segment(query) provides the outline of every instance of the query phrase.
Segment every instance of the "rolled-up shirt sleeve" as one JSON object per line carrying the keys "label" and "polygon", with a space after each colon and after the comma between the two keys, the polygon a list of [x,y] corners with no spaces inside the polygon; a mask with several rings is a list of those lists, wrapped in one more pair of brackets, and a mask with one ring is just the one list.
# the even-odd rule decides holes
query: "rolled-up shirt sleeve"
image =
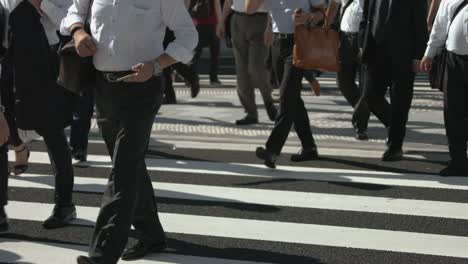
{"label": "rolled-up shirt sleeve", "polygon": [[198,33],[190,16],[182,0],[171,0],[169,1],[161,1],[162,6],[163,22],[175,33],[175,41],[169,44],[165,52],[176,60],[187,64],[193,57],[193,51],[196,47],[198,43]]}
{"label": "rolled-up shirt sleeve", "polygon": [[70,30],[69,30],[72,25],[78,23],[84,23],[88,14],[89,6],[91,0],[73,0],[73,4],[69,8],[65,18],[63,19],[61,23],[60,30],[61,34],[66,35],[70,35]]}
{"label": "rolled-up shirt sleeve", "polygon": [[448,33],[450,20],[449,15],[448,1],[442,1],[437,15],[434,23],[426,51],[425,56],[430,58],[434,58],[439,48],[446,44]]}
{"label": "rolled-up shirt sleeve", "polygon": [[65,0],[61,2],[63,3],[58,4],[53,2],[49,0],[43,0],[41,4],[41,9],[44,13],[54,25],[58,28],[61,26],[62,20],[66,17],[68,10],[69,7],[71,6],[72,2],[71,0]]}

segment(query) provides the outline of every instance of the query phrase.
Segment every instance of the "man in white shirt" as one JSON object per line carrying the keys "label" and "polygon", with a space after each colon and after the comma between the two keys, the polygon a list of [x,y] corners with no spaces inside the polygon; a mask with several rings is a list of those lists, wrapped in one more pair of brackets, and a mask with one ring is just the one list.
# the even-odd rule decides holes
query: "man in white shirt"
{"label": "man in white shirt", "polygon": [[246,13],[254,13],[263,3],[270,12],[273,24],[266,29],[273,32],[272,58],[274,70],[278,76],[277,77],[281,84],[280,89],[280,113],[276,120],[275,126],[268,139],[265,148],[261,147],[257,148],[256,154],[258,158],[262,159],[267,167],[275,168],[276,157],[280,154],[293,125],[301,141],[302,147],[299,153],[290,157],[293,162],[299,162],[318,159],[318,153],[316,144],[312,134],[307,110],[301,97],[302,81],[305,71],[296,67],[292,63],[292,56],[294,44],[294,33],[295,25],[310,23],[318,23],[324,19],[323,13],[313,9],[326,9],[325,0],[246,0]]}
{"label": "man in white shirt", "polygon": [[[63,88],[56,86],[56,76],[58,72],[58,61],[56,49],[59,39],[57,32],[60,28],[61,20],[65,17],[67,10],[72,4],[71,0],[28,0],[34,8],[29,8],[40,13],[40,23],[43,28],[49,45],[43,50],[37,42],[34,52],[48,54],[46,64],[55,69],[48,69],[55,77],[43,76],[39,78],[45,82],[37,83],[38,87],[30,87],[29,82],[33,82],[42,69],[30,68],[29,65],[40,65],[44,62],[40,59],[28,57],[29,61],[22,63],[29,66],[19,70],[15,68],[7,72],[16,72],[11,78],[15,79],[16,91],[15,97],[16,121],[20,127],[25,126],[38,132],[44,139],[55,176],[55,207],[52,214],[43,224],[45,228],[49,229],[62,227],[70,223],[76,216],[76,211],[72,201],[72,196],[74,176],[71,160],[71,155],[63,128],[68,124],[59,124],[59,113],[63,108],[59,107],[62,97],[56,97]],[[11,50],[7,67],[17,67],[19,59],[15,56],[13,50],[20,54],[18,45],[31,45],[31,43],[8,43],[8,38],[5,38],[3,45],[9,48],[14,45]],[[8,22],[14,21],[13,14],[20,4],[25,2],[18,0],[0,0],[0,2],[5,9]],[[35,100],[42,105],[39,109],[29,103]],[[38,91],[41,96],[31,95],[31,90]],[[25,80],[21,76],[28,75],[32,80]],[[44,106],[57,105],[56,110]],[[13,90],[13,87],[4,87],[2,89]],[[69,116],[64,119],[71,119],[71,112]],[[27,16],[18,19],[31,18]],[[28,97],[33,100],[23,100]],[[17,129],[10,124],[11,129]],[[30,60],[39,60],[34,63]],[[30,33],[26,32],[22,33],[26,35]],[[48,86],[40,86],[46,83]]]}
{"label": "man in white shirt", "polygon": [[337,74],[337,80],[339,88],[349,104],[353,106],[355,110],[352,119],[352,123],[355,130],[355,137],[359,140],[368,140],[367,130],[370,112],[365,100],[361,100],[362,89],[355,83],[357,73],[360,69],[359,55],[358,38],[359,27],[363,16],[363,8],[364,0],[335,0],[330,2],[329,6],[329,10],[336,10],[339,3],[341,3],[341,7],[335,18],[339,24],[340,38],[340,70]]}
{"label": "man in white shirt", "polygon": [[[268,48],[264,41],[264,36],[265,28],[268,22],[268,12],[263,6],[253,14],[245,14],[245,0],[226,0],[223,9],[223,14],[226,16],[232,7],[233,13],[230,25],[231,29],[233,48],[235,57],[239,99],[246,113],[245,117],[236,121],[236,125],[249,125],[258,123],[258,115],[257,106],[255,100],[255,87],[258,87],[261,93],[269,119],[274,122],[277,115],[277,111],[274,105],[272,95],[272,88],[270,82],[270,75],[265,64],[265,59],[268,53]],[[224,25],[224,21],[220,24]]]}
{"label": "man in white shirt", "polygon": [[[62,32],[71,34],[75,41],[78,53],[82,56],[94,56],[94,64],[98,71],[98,80],[96,92],[96,102],[99,126],[113,161],[113,168],[92,239],[89,257],[80,256],[77,260],[79,264],[112,264],[117,263],[127,242],[131,224],[142,235],[136,245],[128,249],[121,257],[125,260],[139,259],[149,253],[162,251],[166,246],[164,231],[159,220],[152,184],[145,165],[145,157],[155,116],[162,102],[163,90],[160,75],[163,69],[179,61],[188,62],[192,57],[192,52],[198,41],[198,34],[182,0],[135,0],[129,1],[95,0],[91,8],[91,36],[84,29],[84,23],[91,0],[74,0],[74,5],[70,8],[67,16],[63,23]],[[166,27],[174,31],[175,39],[164,51],[163,44]]]}
{"label": "man in white shirt", "polygon": [[467,118],[468,114],[468,22],[468,0],[443,0],[440,5],[439,11],[436,17],[425,54],[420,66],[425,71],[429,71],[432,64],[432,60],[437,53],[438,49],[445,46],[448,52],[446,63],[443,85],[444,99],[444,117],[451,161],[448,166],[440,172],[440,176],[468,176],[467,142],[468,128]]}

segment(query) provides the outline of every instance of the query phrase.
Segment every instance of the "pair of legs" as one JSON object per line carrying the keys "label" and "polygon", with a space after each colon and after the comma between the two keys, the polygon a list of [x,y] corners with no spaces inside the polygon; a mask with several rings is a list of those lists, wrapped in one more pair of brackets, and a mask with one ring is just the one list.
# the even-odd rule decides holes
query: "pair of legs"
{"label": "pair of legs", "polygon": [[110,176],[107,189],[104,194],[103,200],[91,244],[90,257],[93,263],[112,264],[118,261],[127,242],[131,225],[135,228],[148,243],[164,241],[165,235],[159,219],[151,180],[146,169],[145,159],[154,118],[160,107],[163,95],[162,82],[161,78],[153,78],[144,84],[130,83],[108,83],[99,77],[96,92],[96,103],[99,125],[109,153],[112,158],[113,166]]}
{"label": "pair of legs", "polygon": [[318,158],[317,148],[313,137],[307,110],[306,110],[304,102],[301,97],[302,84],[302,80],[304,76],[304,70],[298,68],[292,65],[292,52],[294,44],[294,38],[291,36],[285,39],[275,34],[272,50],[273,65],[277,73],[282,72],[283,74],[279,79],[281,80],[280,93],[280,111],[274,127],[266,143],[266,150],[257,149],[257,156],[265,160],[265,164],[270,167],[274,167],[275,156],[279,155],[287,139],[293,124],[302,145],[302,150],[300,154],[290,157],[294,161],[301,161],[310,160]]}
{"label": "pair of legs", "polygon": [[94,93],[93,88],[89,87],[83,91],[83,94],[76,96],[74,104],[73,123],[72,121],[70,136],[70,145],[72,152],[73,157],[78,160],[82,161],[86,161],[87,150],[88,146],[88,139],[89,133],[91,126],[91,120],[93,116],[94,112]]}
{"label": "pair of legs", "polygon": [[[375,54],[369,62],[364,65],[364,97],[372,113],[388,128],[387,151],[384,155],[383,159],[388,161],[401,159],[402,154],[401,150],[406,132],[406,126],[413,96],[414,82],[415,75],[412,69],[412,62],[402,63],[395,63],[393,59],[388,55],[384,46],[377,48]],[[388,90],[390,90],[390,96],[391,104],[386,100],[385,96]],[[391,154],[388,160],[386,154]]]}
{"label": "pair of legs", "polygon": [[364,100],[360,100],[362,93],[361,87],[356,84],[356,77],[358,72],[361,68],[358,56],[359,52],[358,41],[358,33],[349,33],[341,32],[340,37],[340,48],[339,52],[340,56],[340,70],[337,74],[337,80],[339,89],[347,101],[354,109],[352,120],[353,127],[355,128],[357,133],[356,135],[358,139],[367,139],[367,135],[365,135],[368,127],[368,123],[370,116],[370,112],[367,104]]}
{"label": "pair of legs", "polygon": [[201,24],[196,26],[199,36],[199,42],[194,52],[194,56],[192,60],[191,65],[193,71],[198,74],[199,72],[198,65],[204,48],[207,47],[210,49],[210,71],[209,69],[210,82],[213,84],[219,84],[219,80],[218,76],[219,68],[220,45],[220,41],[216,34],[216,24]]}
{"label": "pair of legs", "polygon": [[272,92],[270,81],[270,75],[265,63],[265,59],[268,54],[268,49],[265,45],[263,39],[265,25],[267,24],[268,18],[268,14],[258,14],[250,15],[235,13],[231,20],[231,25],[232,39],[236,63],[236,67],[238,88],[237,90],[240,101],[247,115],[245,119],[258,120],[258,115],[257,106],[255,100],[255,87],[258,87],[260,91],[269,116],[273,122],[276,118],[276,110],[273,103]]}
{"label": "pair of legs", "polygon": [[466,73],[468,69],[468,57],[456,55],[457,54],[448,51],[444,82],[444,115],[445,125],[449,146],[449,151],[451,160],[449,166],[440,173],[444,176],[468,176],[467,142],[468,128],[468,107],[467,103],[468,99],[468,77]]}

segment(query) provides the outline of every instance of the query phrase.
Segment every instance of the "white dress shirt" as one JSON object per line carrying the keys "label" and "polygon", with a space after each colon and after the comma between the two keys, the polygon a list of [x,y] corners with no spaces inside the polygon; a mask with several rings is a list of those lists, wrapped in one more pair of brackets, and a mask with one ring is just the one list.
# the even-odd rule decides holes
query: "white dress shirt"
{"label": "white dress shirt", "polygon": [[[198,42],[198,34],[182,0],[94,0],[91,15],[91,33],[97,44],[97,51],[94,57],[94,64],[99,71],[125,71],[140,63],[156,59],[165,52],[176,60],[183,62],[190,62],[193,52]],[[83,23],[86,17],[90,0],[73,0],[73,4],[62,24],[62,33],[67,34],[72,25],[79,22]],[[169,45],[164,52],[163,41],[167,27],[174,31],[176,40]]]}
{"label": "white dress shirt", "polygon": [[[43,0],[41,6],[42,14],[41,22],[43,26],[48,39],[50,45],[54,45],[58,43],[59,39],[57,33],[60,28],[61,23],[62,19],[66,16],[68,8],[72,5],[72,0]],[[7,28],[8,26],[8,19],[9,15],[23,0],[0,0],[0,2],[5,9],[5,11],[7,18]],[[8,38],[6,37],[3,44],[6,48],[8,46],[7,42]],[[8,33],[8,29],[4,32]]]}
{"label": "white dress shirt", "polygon": [[[233,0],[232,9],[237,12],[245,13],[245,0]],[[266,13],[267,11],[266,7],[265,9],[265,4],[263,4],[258,8],[257,12],[262,12]]]}
{"label": "white dress shirt", "polygon": [[445,0],[441,2],[433,27],[426,51],[425,56],[433,58],[437,52],[438,49],[444,45],[446,45],[447,50],[459,55],[468,55],[468,5],[464,7],[450,25],[450,21],[453,17],[456,10],[463,1],[464,0]]}
{"label": "white dress shirt", "polygon": [[[347,8],[342,16],[342,18],[340,26],[340,30],[347,33],[355,33],[359,32],[359,27],[363,17],[363,12],[364,0],[335,0],[335,2],[342,4],[342,8],[347,5],[349,1],[353,1]],[[342,14],[337,14],[340,15]]]}
{"label": "white dress shirt", "polygon": [[326,2],[326,0],[265,0],[265,5],[269,10],[271,15],[273,32],[276,33],[286,34],[290,34],[294,33],[294,29],[293,14],[295,10],[300,8],[306,12],[308,12],[311,7],[316,7],[323,6]]}

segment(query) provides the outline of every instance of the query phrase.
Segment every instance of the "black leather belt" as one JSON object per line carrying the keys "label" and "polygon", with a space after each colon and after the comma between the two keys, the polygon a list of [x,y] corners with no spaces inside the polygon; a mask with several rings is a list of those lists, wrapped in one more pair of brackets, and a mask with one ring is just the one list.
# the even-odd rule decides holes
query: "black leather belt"
{"label": "black leather belt", "polygon": [[292,39],[294,38],[294,34],[290,34],[278,33],[274,33],[274,36],[279,39]]}
{"label": "black leather belt", "polygon": [[107,72],[100,72],[102,76],[105,81],[113,83],[117,82],[121,82],[124,81],[120,78],[133,74],[135,72],[128,70],[130,71],[125,71]]}
{"label": "black leather belt", "polygon": [[248,14],[244,12],[240,12],[233,10],[233,13],[237,15],[249,17],[258,16],[266,16],[269,14],[266,12],[257,12],[252,14]]}

